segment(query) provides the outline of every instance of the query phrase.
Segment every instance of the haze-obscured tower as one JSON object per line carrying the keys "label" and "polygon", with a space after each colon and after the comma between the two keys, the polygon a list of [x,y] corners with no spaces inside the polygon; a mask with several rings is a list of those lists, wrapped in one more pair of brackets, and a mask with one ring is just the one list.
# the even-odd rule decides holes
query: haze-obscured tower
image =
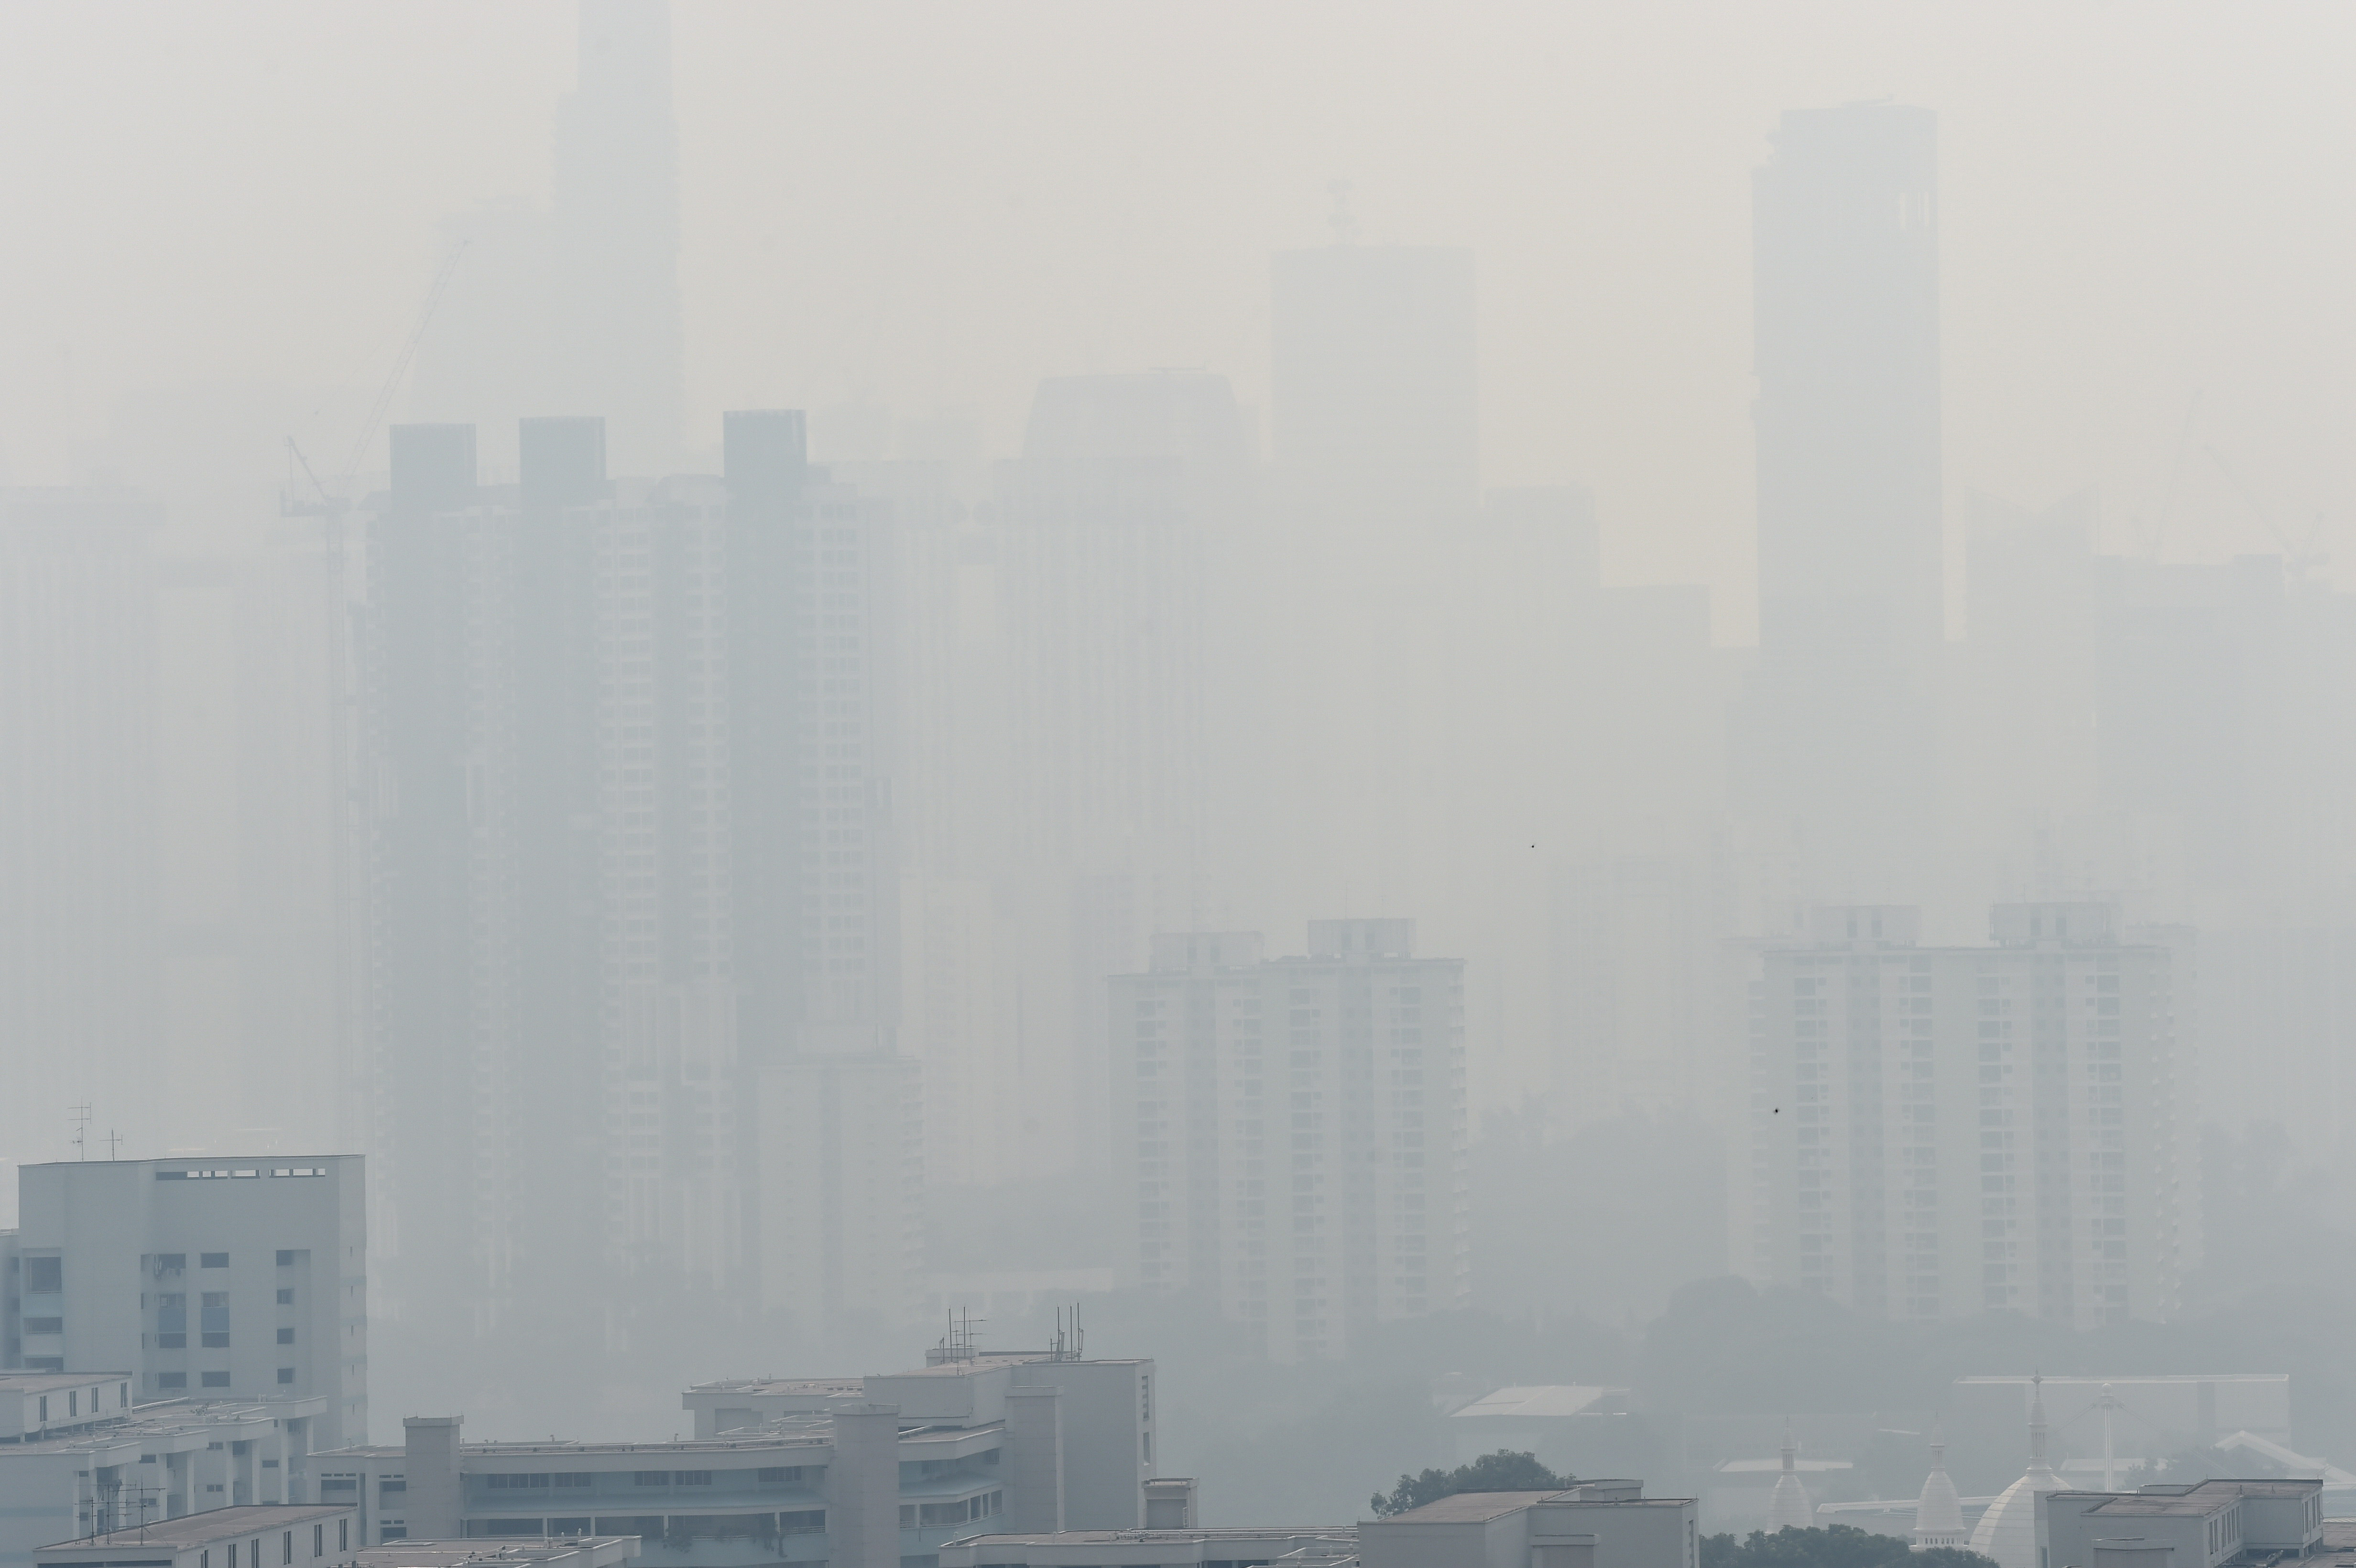
{"label": "haze-obscured tower", "polygon": [[669,17],[665,0],[580,0],[576,87],[560,104],[553,140],[551,208],[490,207],[455,216],[443,225],[441,252],[457,256],[447,287],[428,325],[408,402],[411,419],[476,423],[487,435],[486,467],[497,475],[508,469],[507,434],[518,418],[553,410],[604,416],[611,432],[613,465],[622,473],[662,472],[675,466],[679,449],[682,340],[677,261],[679,237],[676,133],[672,109]]}
{"label": "haze-obscured tower", "polygon": [[1754,307],[1761,665],[1743,712],[1740,753],[1748,805],[1763,827],[1798,840],[1819,884],[1854,890],[1901,881],[1927,827],[1934,779],[1935,695],[1943,618],[1935,116],[1929,111],[1888,103],[1786,112],[1754,182]]}

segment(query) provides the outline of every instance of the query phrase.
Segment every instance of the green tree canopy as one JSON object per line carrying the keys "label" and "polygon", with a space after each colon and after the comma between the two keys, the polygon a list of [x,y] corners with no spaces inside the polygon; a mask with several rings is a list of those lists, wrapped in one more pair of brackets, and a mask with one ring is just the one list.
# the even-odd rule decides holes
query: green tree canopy
{"label": "green tree canopy", "polygon": [[1557,1490],[1573,1484],[1574,1477],[1557,1475],[1537,1461],[1533,1453],[1499,1450],[1450,1471],[1429,1468],[1415,1477],[1402,1474],[1390,1494],[1375,1493],[1369,1503],[1377,1518],[1399,1514],[1449,1496],[1468,1492],[1526,1491]]}
{"label": "green tree canopy", "polygon": [[1705,1537],[1701,1542],[1701,1568],[1997,1568],[1990,1559],[1963,1548],[1934,1548],[1913,1553],[1907,1540],[1840,1525],[1823,1528],[1786,1528],[1775,1532],[1754,1531],[1739,1542],[1731,1532]]}

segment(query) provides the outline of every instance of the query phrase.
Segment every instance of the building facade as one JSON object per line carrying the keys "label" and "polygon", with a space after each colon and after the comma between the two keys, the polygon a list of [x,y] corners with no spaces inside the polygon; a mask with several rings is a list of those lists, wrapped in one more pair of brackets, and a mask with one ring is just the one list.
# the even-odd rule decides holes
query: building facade
{"label": "building facade", "polygon": [[15,1369],[53,1374],[106,1368],[127,1378],[133,1405],[183,1400],[265,1402],[323,1400],[305,1440],[330,1446],[367,1434],[367,1242],[362,1158],[357,1155],[254,1160],[70,1162],[24,1167],[19,1173],[20,1229],[10,1237],[16,1259],[5,1283],[17,1332]]}
{"label": "building facade", "polygon": [[1120,1139],[1120,1189],[1131,1200],[1126,1277],[1145,1288],[1194,1290],[1219,1301],[1227,1316],[1265,1329],[1269,1353],[1281,1359],[1347,1355],[1355,1335],[1374,1323],[1462,1307],[1467,1294],[1466,1141],[1462,960],[1415,957],[1410,920],[1312,922],[1308,955],[1266,960],[1257,933],[1194,933],[1154,937],[1152,969],[1110,982],[1115,1115],[1135,1136]]}
{"label": "building facade", "polygon": [[1085,1360],[1061,1354],[958,1354],[899,1374],[791,1381],[734,1380],[695,1386],[683,1396],[696,1435],[669,1443],[465,1443],[457,1417],[410,1418],[402,1446],[357,1446],[315,1458],[317,1496],[358,1507],[366,1544],[423,1537],[485,1541],[625,1534],[640,1537],[639,1562],[684,1568],[737,1568],[776,1563],[827,1563],[890,1568],[985,1528],[1136,1530],[1144,1526],[1155,1434],[1151,1360]]}
{"label": "building facade", "polygon": [[2109,904],[1998,904],[1989,947],[1918,947],[1913,909],[1852,905],[1813,912],[1813,944],[1768,950],[1753,994],[1749,1164],[1738,1181],[1735,1255],[1754,1280],[1818,1291],[1868,1314],[1927,1321],[2007,1308],[2083,1328],[2171,1315],[2200,1241],[2193,1147],[2183,1125],[2192,1043],[2179,996],[2186,943],[2174,932],[2123,932]]}

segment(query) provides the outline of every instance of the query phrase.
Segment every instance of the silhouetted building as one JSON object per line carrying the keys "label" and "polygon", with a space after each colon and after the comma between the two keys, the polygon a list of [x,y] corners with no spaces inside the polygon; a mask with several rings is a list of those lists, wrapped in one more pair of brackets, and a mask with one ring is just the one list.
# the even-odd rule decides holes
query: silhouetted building
{"label": "silhouetted building", "polygon": [[[575,1289],[616,1264],[713,1289],[742,1310],[766,1300],[761,1280],[790,1281],[797,1317],[896,1316],[916,1292],[915,1174],[904,1160],[914,1086],[894,1055],[896,915],[879,663],[887,558],[873,509],[808,469],[798,412],[728,414],[724,479],[608,480],[597,420],[524,421],[517,486],[476,488],[468,427],[395,427],[391,492],[369,520],[361,663],[369,834],[370,1053],[376,1074],[375,1146],[387,1156],[390,1229],[412,1269],[434,1239],[466,1233],[473,1285],[494,1317],[529,1292]],[[823,1185],[832,1229],[805,1235],[790,1220],[798,1182]],[[794,1261],[765,1272],[763,1243]],[[452,1085],[464,1085],[463,1115],[448,1115]]]}
{"label": "silhouetted building", "polygon": [[1771,841],[1797,841],[1817,887],[1857,898],[1906,885],[1922,860],[1936,798],[1937,690],[1944,640],[1935,122],[1932,112],[1886,103],[1786,112],[1754,185],[1754,304],[1760,652],[1754,680],[1739,712],[1738,773],[1747,814]]}
{"label": "silhouetted building", "polygon": [[1148,1288],[1192,1290],[1217,1299],[1227,1315],[1264,1331],[1269,1353],[1281,1359],[1344,1356],[1374,1323],[1462,1307],[1467,1293],[1462,960],[1415,957],[1411,920],[1312,921],[1308,955],[1264,960],[1258,933],[1201,933],[1156,935],[1150,972],[1116,977],[1109,987],[1119,1189],[1134,1204],[1125,1223],[1125,1279]]}

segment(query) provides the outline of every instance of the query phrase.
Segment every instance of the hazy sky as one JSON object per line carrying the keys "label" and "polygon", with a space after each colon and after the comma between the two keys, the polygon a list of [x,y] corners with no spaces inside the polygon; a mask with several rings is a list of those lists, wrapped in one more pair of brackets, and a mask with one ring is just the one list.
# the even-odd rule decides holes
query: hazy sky
{"label": "hazy sky", "polygon": [[[1181,365],[1216,368],[1265,408],[1268,252],[1328,238],[1329,183],[1345,178],[1363,240],[1467,244],[1480,259],[1486,477],[1494,484],[1584,479],[1599,492],[1612,578],[1710,580],[1724,638],[1749,635],[1749,178],[1781,109],[1890,95],[1942,112],[1949,493],[1975,486],[2033,504],[2098,485],[2115,546],[2159,507],[2190,397],[2203,390],[2193,451],[2173,504],[2171,555],[2274,549],[2198,447],[2215,443],[2297,535],[2323,509],[2343,583],[2356,583],[2356,489],[2349,476],[2356,188],[2356,9],[2343,2],[2275,5],[1772,4],[1385,5],[675,5],[691,420],[706,429],[723,406],[883,401],[907,415],[970,411],[988,452],[1011,451],[1039,376]],[[374,389],[407,336],[434,265],[437,220],[473,206],[545,200],[552,112],[573,73],[570,4],[36,5],[0,8],[0,456],[15,482],[52,481],[101,448],[117,398],[134,389],[202,387],[208,409],[256,408],[242,436],[267,472],[289,419],[330,387]]]}

